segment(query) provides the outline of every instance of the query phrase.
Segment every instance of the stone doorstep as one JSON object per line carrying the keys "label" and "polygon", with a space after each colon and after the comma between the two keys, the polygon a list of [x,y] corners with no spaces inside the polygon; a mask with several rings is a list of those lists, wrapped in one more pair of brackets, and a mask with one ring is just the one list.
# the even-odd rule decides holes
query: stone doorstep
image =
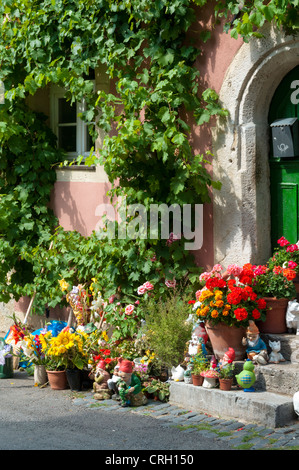
{"label": "stone doorstep", "polygon": [[186,408],[203,413],[207,413],[215,417],[226,419],[232,419],[248,423],[253,423],[260,424],[269,428],[274,428],[286,426],[298,422],[298,418],[294,411],[292,397],[266,391],[244,392],[244,390],[234,388],[230,391],[223,391],[219,389],[207,389],[200,386],[196,386],[182,382],[170,382],[170,398],[169,403],[178,406]]}

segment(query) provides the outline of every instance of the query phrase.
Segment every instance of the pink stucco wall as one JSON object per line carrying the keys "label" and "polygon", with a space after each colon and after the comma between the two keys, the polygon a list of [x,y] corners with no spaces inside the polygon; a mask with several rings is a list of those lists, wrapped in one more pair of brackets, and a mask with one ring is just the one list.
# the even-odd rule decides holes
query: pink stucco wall
{"label": "pink stucco wall", "polygon": [[60,225],[67,230],[75,230],[86,236],[90,235],[93,230],[96,230],[96,227],[99,222],[100,217],[96,215],[96,209],[101,204],[109,204],[109,199],[106,192],[109,190],[109,184],[100,182],[68,182],[56,181],[51,197],[51,206],[59,220]]}
{"label": "pink stucco wall", "polygon": [[[221,24],[216,25],[213,16],[213,2],[209,2],[204,14],[200,8],[201,14],[200,20],[191,29],[191,34],[203,52],[194,65],[199,69],[205,88],[209,87],[219,92],[226,72],[234,56],[241,45],[243,41],[230,38],[229,34],[223,33],[223,28]],[[102,203],[108,203],[107,193],[108,183],[66,182],[58,181],[55,185],[51,200],[51,205],[62,226],[69,230],[76,230],[85,235],[89,235],[99,221],[99,217],[95,215],[97,206]],[[213,231],[213,214],[212,203],[204,205],[203,235],[203,248],[195,253],[196,260],[199,265],[208,268],[214,264],[213,254],[214,250]],[[209,126],[198,126],[191,122],[192,132],[190,137],[195,153],[204,153],[208,151],[213,152],[211,134]],[[199,32],[210,28],[213,36],[205,44],[199,40]],[[212,161],[208,168],[212,176]],[[211,121],[211,126],[215,125],[215,121]]]}

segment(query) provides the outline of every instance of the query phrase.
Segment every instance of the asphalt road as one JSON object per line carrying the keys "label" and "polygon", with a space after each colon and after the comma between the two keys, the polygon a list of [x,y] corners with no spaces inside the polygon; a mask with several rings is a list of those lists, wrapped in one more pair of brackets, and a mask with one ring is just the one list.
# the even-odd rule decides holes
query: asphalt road
{"label": "asphalt road", "polygon": [[[13,379],[0,379],[0,450],[101,450],[98,463],[113,464],[122,463],[105,459],[127,456],[141,456],[146,455],[141,451],[149,451],[148,457],[154,454],[150,463],[157,465],[155,451],[172,451],[169,453],[188,455],[189,465],[196,462],[200,450],[226,450],[230,448],[228,443],[222,440],[218,440],[216,434],[206,431],[207,435],[183,431],[163,419],[163,413],[160,419],[151,416],[150,408],[157,410],[160,404],[162,413],[163,404],[157,402],[151,402],[151,407],[142,407],[133,409],[120,407],[115,401],[109,400],[113,406],[102,406],[101,402],[93,400],[95,405],[87,407],[86,396],[80,392],[74,392],[70,390],[56,391],[47,386],[43,388],[35,387],[33,377],[29,377],[26,372],[15,371]],[[135,467],[134,461],[129,462],[131,466]],[[159,464],[164,464],[163,457]],[[87,392],[87,396],[92,394]]]}

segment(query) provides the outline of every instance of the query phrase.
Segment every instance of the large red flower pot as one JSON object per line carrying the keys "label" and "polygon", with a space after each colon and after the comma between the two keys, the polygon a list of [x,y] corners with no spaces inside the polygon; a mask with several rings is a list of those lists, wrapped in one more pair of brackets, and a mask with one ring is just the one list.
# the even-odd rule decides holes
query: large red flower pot
{"label": "large red flower pot", "polygon": [[268,333],[279,334],[287,332],[286,317],[286,313],[288,305],[288,299],[278,299],[274,297],[265,298],[265,300],[267,305],[266,310],[266,318],[265,322],[260,321],[255,323],[261,333]]}
{"label": "large red flower pot", "polygon": [[216,359],[222,359],[224,355],[230,347],[234,349],[235,353],[235,360],[244,360],[246,353],[246,345],[242,345],[242,338],[246,336],[246,330],[244,327],[230,326],[220,322],[219,324],[213,325],[209,323],[205,323],[206,330],[210,340],[213,350]]}

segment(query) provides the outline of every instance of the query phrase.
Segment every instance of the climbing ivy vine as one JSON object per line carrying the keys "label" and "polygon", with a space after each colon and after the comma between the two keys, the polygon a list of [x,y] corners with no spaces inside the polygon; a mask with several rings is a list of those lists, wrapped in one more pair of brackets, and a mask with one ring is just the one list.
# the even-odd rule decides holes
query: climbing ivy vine
{"label": "climbing ivy vine", "polygon": [[[108,243],[95,233],[85,237],[57,226],[57,220],[49,208],[50,195],[55,181],[55,170],[65,157],[56,147],[56,141],[43,116],[28,109],[28,97],[44,87],[56,84],[66,89],[66,98],[86,102],[86,109],[81,118],[87,122],[97,121],[97,126],[107,133],[102,147],[84,163],[103,165],[112,185],[110,197],[125,196],[128,204],[142,203],[147,209],[151,204],[197,204],[209,202],[210,188],[220,189],[220,183],[213,180],[205,165],[208,155],[195,155],[190,140],[190,120],[197,126],[210,122],[211,116],[226,116],[214,90],[203,88],[200,75],[193,64],[202,51],[193,44],[189,32],[208,0],[14,0],[2,0],[0,7],[0,78],[5,84],[5,103],[0,105],[0,255],[0,300],[7,302],[12,295],[16,298],[37,293],[36,305],[43,313],[45,305],[52,307],[63,302],[58,282],[61,277],[74,284],[95,278],[107,298],[117,291],[129,298],[146,279],[158,285],[162,296],[165,289],[164,280],[174,278],[192,284],[199,276],[191,254],[184,249],[183,240],[166,245],[165,240],[114,240]],[[260,34],[260,27],[267,21],[296,31],[298,24],[298,1],[272,1],[268,2],[258,1],[213,1],[215,21],[224,21],[224,28],[234,38],[241,36],[245,41]],[[104,65],[109,78],[115,85],[115,92],[95,92],[87,74],[100,64]],[[203,30],[196,44],[207,42],[213,31]],[[93,128],[89,130],[95,140]]]}

